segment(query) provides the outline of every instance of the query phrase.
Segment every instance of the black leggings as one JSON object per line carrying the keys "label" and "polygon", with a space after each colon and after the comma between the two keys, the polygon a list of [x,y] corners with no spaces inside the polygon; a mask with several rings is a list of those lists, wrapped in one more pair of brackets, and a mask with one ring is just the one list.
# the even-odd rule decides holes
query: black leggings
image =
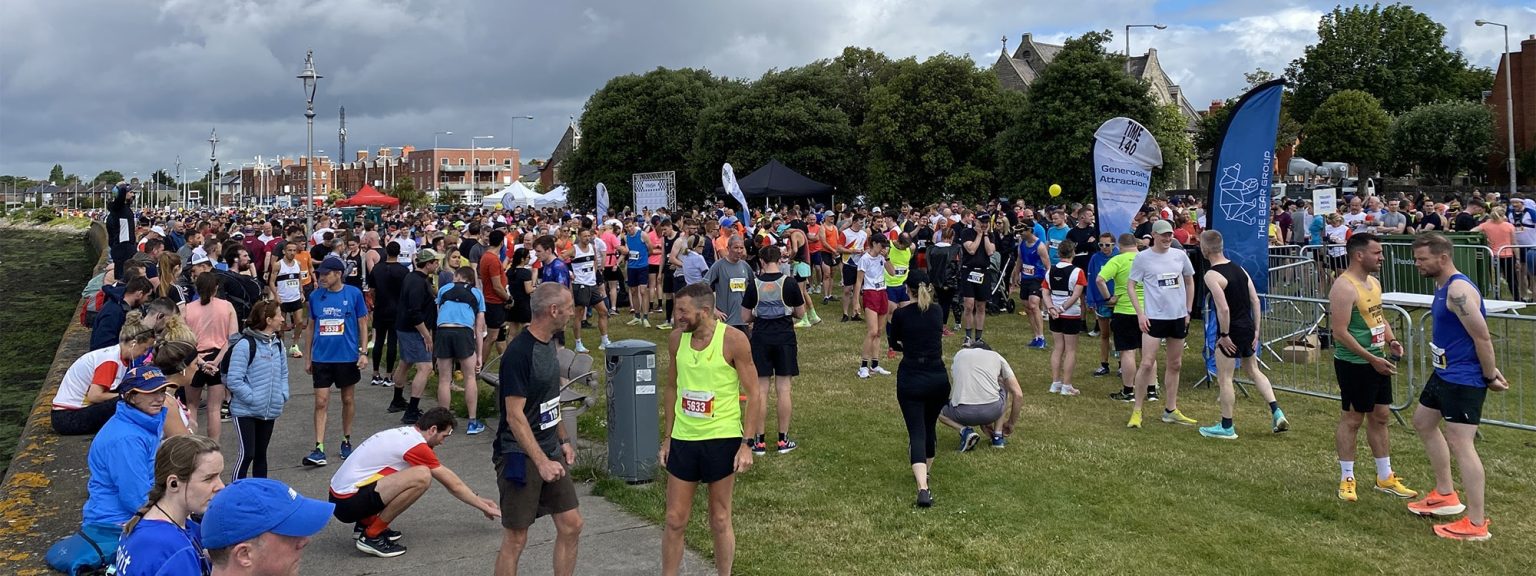
{"label": "black leggings", "polygon": [[[235,479],[250,477],[266,478],[268,473],[267,450],[272,436],[275,420],[267,420],[254,417],[237,416],[233,418],[240,444]],[[254,465],[254,470],[249,470]]]}
{"label": "black leggings", "polygon": [[96,403],[76,410],[55,409],[51,411],[51,424],[53,429],[57,434],[65,436],[95,434],[108,422],[115,412],[118,401],[114,400]]}
{"label": "black leggings", "polygon": [[943,323],[947,325],[953,310],[953,316],[956,322],[960,322],[962,309],[955,305],[957,289],[938,289],[935,294],[936,298],[936,303],[940,305],[943,312]]}
{"label": "black leggings", "polygon": [[[371,353],[371,358],[376,374],[381,366],[385,374],[393,373],[397,363],[398,339],[391,313],[382,315],[378,321],[372,326],[375,344]],[[381,364],[381,359],[386,359],[386,363]]]}
{"label": "black leggings", "polygon": [[909,449],[910,463],[914,464],[923,462],[935,456],[936,426],[940,412],[949,399],[950,389],[949,375],[941,361],[917,362],[904,360],[898,367],[896,393],[909,438]]}

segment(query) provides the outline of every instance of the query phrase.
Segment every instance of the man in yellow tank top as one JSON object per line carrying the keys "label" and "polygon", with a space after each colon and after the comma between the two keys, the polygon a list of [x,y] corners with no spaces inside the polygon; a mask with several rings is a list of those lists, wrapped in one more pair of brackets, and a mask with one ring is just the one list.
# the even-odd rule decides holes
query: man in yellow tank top
{"label": "man in yellow tank top", "polygon": [[1334,365],[1341,396],[1341,416],[1336,432],[1336,448],[1341,471],[1338,498],[1354,502],[1357,498],[1354,468],[1359,428],[1369,415],[1367,437],[1376,465],[1377,479],[1375,489],[1398,498],[1413,498],[1417,492],[1405,486],[1391,470],[1388,426],[1391,418],[1392,376],[1396,374],[1395,361],[1403,355],[1403,348],[1381,313],[1380,286],[1372,275],[1380,271],[1383,260],[1383,249],[1374,234],[1363,233],[1352,235],[1345,247],[1349,264],[1331,288],[1329,298],[1330,325],[1334,348]]}
{"label": "man in yellow tank top", "polygon": [[713,289],[705,284],[693,284],[675,294],[676,329],[671,333],[670,346],[672,360],[662,389],[663,437],[658,458],[668,471],[665,526],[662,550],[662,574],[673,575],[679,572],[687,526],[697,484],[709,484],[709,512],[717,572],[731,574],[735,545],[730,513],[735,475],[752,467],[753,455],[745,439],[744,430],[760,430],[764,418],[762,402],[758,401],[756,372],[747,335],[716,319]]}

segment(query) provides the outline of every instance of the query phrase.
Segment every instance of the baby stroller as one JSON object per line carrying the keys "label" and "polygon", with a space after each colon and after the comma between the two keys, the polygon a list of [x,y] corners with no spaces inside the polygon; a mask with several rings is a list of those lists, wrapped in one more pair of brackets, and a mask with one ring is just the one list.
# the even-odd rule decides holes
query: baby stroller
{"label": "baby stroller", "polygon": [[991,315],[1015,313],[1017,303],[1010,293],[1009,271],[1016,255],[1013,250],[996,252],[992,255],[987,273],[986,281],[989,288],[989,295],[987,301],[987,314]]}

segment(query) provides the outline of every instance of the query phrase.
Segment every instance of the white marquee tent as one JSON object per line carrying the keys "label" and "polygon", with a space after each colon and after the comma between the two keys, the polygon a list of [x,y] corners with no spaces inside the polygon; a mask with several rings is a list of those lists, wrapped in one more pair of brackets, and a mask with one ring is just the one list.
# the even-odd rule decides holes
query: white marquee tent
{"label": "white marquee tent", "polygon": [[493,208],[499,204],[505,209],[533,206],[542,197],[518,181],[513,183],[495,194],[486,195],[482,200],[482,207]]}
{"label": "white marquee tent", "polygon": [[534,201],[534,205],[539,208],[553,207],[560,208],[567,206],[568,202],[568,188],[565,186],[559,186],[549,192],[542,195]]}

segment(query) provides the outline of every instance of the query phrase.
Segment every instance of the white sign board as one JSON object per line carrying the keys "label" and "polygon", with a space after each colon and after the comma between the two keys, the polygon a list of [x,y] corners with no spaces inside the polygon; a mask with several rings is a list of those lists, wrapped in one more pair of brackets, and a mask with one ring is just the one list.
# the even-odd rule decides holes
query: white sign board
{"label": "white sign board", "polygon": [[661,208],[673,209],[675,203],[676,183],[674,170],[665,172],[641,173],[632,175],[632,186],[636,213],[640,213],[647,209],[654,210]]}
{"label": "white sign board", "polygon": [[1337,196],[1336,189],[1332,188],[1317,188],[1312,191],[1313,215],[1324,215],[1331,214],[1337,211]]}

